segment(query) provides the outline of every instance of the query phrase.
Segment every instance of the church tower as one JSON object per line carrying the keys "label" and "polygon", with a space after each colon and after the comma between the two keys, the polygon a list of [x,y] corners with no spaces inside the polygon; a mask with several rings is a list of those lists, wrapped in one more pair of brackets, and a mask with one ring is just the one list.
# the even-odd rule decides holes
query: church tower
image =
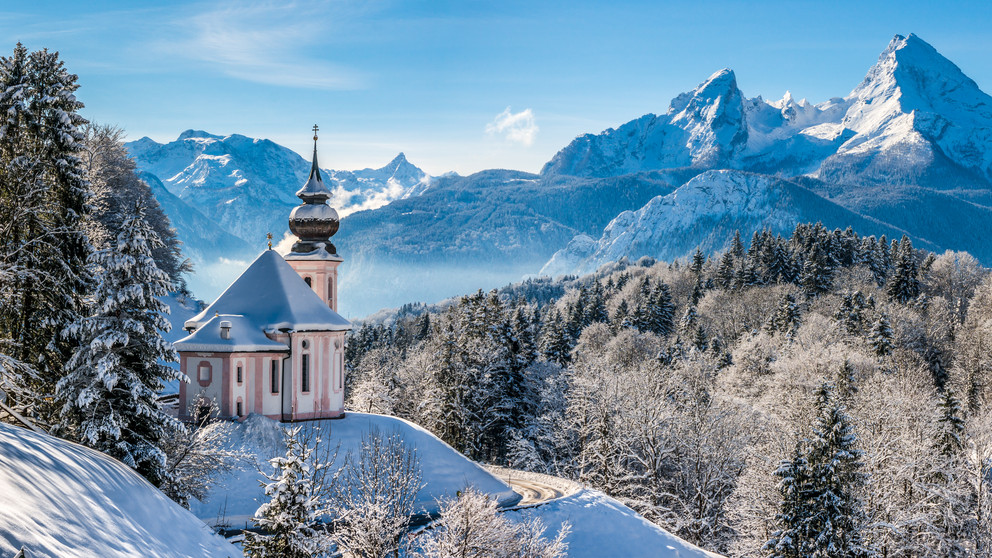
{"label": "church tower", "polygon": [[328,307],[336,312],[338,307],[337,291],[338,285],[337,268],[343,260],[336,252],[336,248],[329,240],[339,229],[339,218],[336,210],[326,203],[333,194],[322,181],[317,158],[317,126],[314,125],[314,150],[312,164],[308,180],[296,194],[304,202],[292,210],[289,219],[289,229],[299,240],[293,245],[291,253],[285,255],[285,260],[304,280]]}

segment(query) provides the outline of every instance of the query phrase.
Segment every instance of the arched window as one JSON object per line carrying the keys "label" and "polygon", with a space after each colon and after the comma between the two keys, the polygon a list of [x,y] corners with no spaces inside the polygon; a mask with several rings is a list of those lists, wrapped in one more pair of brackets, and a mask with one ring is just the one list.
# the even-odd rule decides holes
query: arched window
{"label": "arched window", "polygon": [[310,380],[309,359],[309,355],[303,354],[301,358],[301,391],[306,393],[310,391]]}
{"label": "arched window", "polygon": [[327,297],[327,302],[329,307],[333,308],[334,289],[333,286],[333,278],[328,278]]}
{"label": "arched window", "polygon": [[212,367],[208,361],[202,361],[198,364],[197,371],[197,379],[200,386],[204,387],[209,386],[212,380]]}
{"label": "arched window", "polygon": [[239,385],[243,383],[243,368],[241,364],[238,364],[236,370],[236,380]]}
{"label": "arched window", "polygon": [[236,402],[236,416],[239,417],[245,416],[244,415],[243,403],[242,398],[239,397]]}
{"label": "arched window", "polygon": [[312,279],[309,277],[305,277],[304,280],[308,287],[312,287]]}

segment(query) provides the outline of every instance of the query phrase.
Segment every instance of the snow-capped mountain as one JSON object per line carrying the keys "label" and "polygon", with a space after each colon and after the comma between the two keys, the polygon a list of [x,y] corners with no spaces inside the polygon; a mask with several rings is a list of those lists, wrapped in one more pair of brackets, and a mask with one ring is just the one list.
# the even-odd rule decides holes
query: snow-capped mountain
{"label": "snow-capped mountain", "polygon": [[[771,176],[731,170],[713,170],[704,172],[669,194],[655,197],[638,210],[622,212],[606,226],[600,238],[595,240],[587,235],[578,235],[564,248],[556,253],[540,272],[546,275],[580,274],[594,271],[603,264],[625,257],[632,259],[647,255],[668,261],[685,256],[699,246],[705,253],[714,253],[726,248],[735,231],[747,232],[766,229],[776,234],[789,235],[797,223],[821,221],[829,228],[850,226],[862,233],[900,237],[904,232],[888,225],[863,217],[825,199],[791,182]],[[922,247],[933,247],[918,239]]]}
{"label": "snow-capped mountain", "polygon": [[[218,136],[201,131],[186,130],[176,141],[160,144],[146,137],[126,145],[141,170],[157,177],[171,193],[212,220],[225,231],[259,247],[268,231],[278,239],[288,230],[287,217],[292,208],[300,203],[293,193],[306,181],[311,163],[294,152],[269,140],[251,138],[241,135]],[[341,216],[363,209],[373,209],[398,199],[421,193],[430,185],[430,177],[409,162],[402,153],[383,168],[352,171],[322,170],[334,195],[330,201]],[[191,239],[179,228],[180,238],[189,244]]]}
{"label": "snow-capped mountain", "polygon": [[992,182],[992,99],[954,65],[918,36],[895,36],[865,78],[848,96],[813,105],[803,100],[796,102],[788,92],[782,100],[769,102],[759,97],[748,99],[739,91],[733,71],[722,69],[693,90],[676,97],[665,114],[657,116],[649,114],[597,135],[583,135],[564,148],[545,167],[542,173],[582,176],[614,176],[638,171],[682,167],[703,169],[730,168],[787,176],[808,174],[825,180],[858,183],[909,183],[940,188],[958,187],[963,184],[984,189]]}

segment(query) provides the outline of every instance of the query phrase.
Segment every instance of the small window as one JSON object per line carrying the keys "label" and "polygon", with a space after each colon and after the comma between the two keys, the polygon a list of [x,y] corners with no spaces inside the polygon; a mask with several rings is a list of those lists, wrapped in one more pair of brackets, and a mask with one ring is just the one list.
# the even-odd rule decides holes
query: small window
{"label": "small window", "polygon": [[197,368],[197,379],[200,386],[205,387],[210,385],[212,378],[212,368],[208,361],[201,361]]}
{"label": "small window", "polygon": [[242,401],[238,401],[236,404],[236,413],[238,417],[242,417],[243,415],[243,405]]}
{"label": "small window", "polygon": [[303,354],[301,362],[301,392],[310,392],[309,363],[309,355]]}
{"label": "small window", "polygon": [[336,359],[336,371],[337,389],[339,390],[343,389],[343,355],[338,352]]}
{"label": "small window", "polygon": [[236,380],[238,384],[242,384],[243,382],[243,373],[242,366],[238,364],[237,369],[236,376]]}
{"label": "small window", "polygon": [[278,362],[275,358],[271,362],[271,369],[270,373],[271,379],[271,393],[275,394],[279,393],[279,385]]}
{"label": "small window", "polygon": [[308,287],[312,287],[312,279],[309,277],[305,277],[304,280]]}

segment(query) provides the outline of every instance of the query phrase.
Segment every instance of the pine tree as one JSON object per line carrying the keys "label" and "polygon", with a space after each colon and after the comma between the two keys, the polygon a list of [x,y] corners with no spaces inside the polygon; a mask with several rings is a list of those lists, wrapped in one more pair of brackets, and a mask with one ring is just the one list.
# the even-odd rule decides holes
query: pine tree
{"label": "pine tree", "polygon": [[693,254],[692,261],[690,267],[690,271],[697,277],[701,275],[705,261],[705,257],[700,248],[698,246]]}
{"label": "pine tree", "polygon": [[674,329],[675,307],[670,289],[666,283],[659,282],[655,287],[651,295],[652,304],[651,321],[651,331],[662,336],[667,336],[673,333]]}
{"label": "pine tree", "polygon": [[679,324],[679,329],[682,335],[688,336],[694,333],[697,322],[697,318],[696,307],[689,305],[685,310]]}
{"label": "pine tree", "polygon": [[920,285],[918,277],[918,267],[915,252],[909,239],[904,235],[898,246],[894,269],[886,287],[886,294],[893,300],[904,303],[916,298],[920,293]]}
{"label": "pine tree", "polygon": [[950,458],[957,457],[964,448],[964,442],[965,422],[960,402],[950,388],[944,390],[939,404],[938,425],[938,439],[936,445],[937,451],[945,457]]}
{"label": "pine tree", "polygon": [[893,333],[887,316],[883,311],[878,317],[870,329],[867,340],[874,353],[880,357],[885,356],[891,353],[893,348]]}
{"label": "pine tree", "polygon": [[834,270],[830,256],[818,245],[814,245],[812,251],[808,254],[799,277],[799,285],[808,297],[815,297],[831,290]]}
{"label": "pine tree", "polygon": [[66,327],[65,336],[78,346],[66,366],[66,374],[55,387],[62,418],[57,431],[112,456],[134,468],[157,487],[167,479],[165,456],[159,445],[170,429],[183,427],[159,405],[156,398],[165,381],[185,380],[185,375],[159,362],[176,362],[176,355],[170,343],[162,339],[161,332],[169,332],[168,307],[157,298],[166,295],[171,284],[167,275],[155,265],[151,250],[159,240],[144,218],[142,207],[124,217],[122,230],[111,247],[94,253],[89,260],[97,282],[91,314]]}
{"label": "pine tree", "polygon": [[[90,282],[85,263],[91,249],[81,223],[87,211],[87,185],[77,153],[81,149],[79,128],[85,121],[77,112],[83,106],[75,97],[78,76],[68,73],[56,54],[45,50],[30,52],[19,43],[11,57],[0,60],[0,218],[4,225],[0,231],[0,244],[5,266],[16,271],[12,280],[0,281],[0,339],[9,339],[13,344],[10,356],[35,369],[39,375],[31,380],[31,389],[48,402],[73,347],[60,334],[63,328],[80,317]],[[56,420],[57,411],[49,404],[42,404],[37,410],[49,422]]]}
{"label": "pine tree", "polygon": [[786,333],[791,335],[798,328],[800,321],[800,311],[795,296],[791,293],[786,293],[780,300],[778,307],[769,322],[767,329],[770,333],[779,332]]}
{"label": "pine tree", "polygon": [[779,512],[775,518],[778,528],[764,547],[771,558],[805,558],[813,555],[813,546],[808,526],[812,512],[810,499],[811,485],[811,472],[803,450],[803,440],[798,440],[791,460],[783,460],[773,474],[782,479],[777,486],[782,498],[779,504]]}
{"label": "pine tree", "polygon": [[327,488],[322,481],[323,473],[331,464],[314,460],[315,449],[300,441],[300,427],[287,431],[285,456],[274,458],[268,461],[275,469],[274,473],[261,472],[269,483],[263,483],[265,495],[270,499],[259,507],[255,514],[255,523],[263,530],[263,534],[247,532],[244,548],[247,556],[259,558],[304,558],[327,555],[332,545],[328,534],[319,526],[326,513]]}
{"label": "pine tree", "polygon": [[567,365],[570,360],[571,343],[564,329],[562,322],[560,313],[557,309],[553,309],[548,315],[542,331],[541,346],[541,353],[547,361],[556,363],[563,367]]}
{"label": "pine tree", "polygon": [[730,251],[724,253],[721,257],[716,276],[716,282],[721,288],[728,289],[733,288],[735,273],[735,262],[734,257]]}
{"label": "pine tree", "polygon": [[857,557],[872,555],[866,546],[862,534],[864,518],[857,495],[867,479],[862,471],[862,451],[857,448],[857,440],[850,418],[846,415],[844,407],[836,397],[832,384],[822,384],[818,392],[817,415],[809,445],[808,459],[810,470],[810,511],[806,531],[811,540],[814,556],[835,557]]}

